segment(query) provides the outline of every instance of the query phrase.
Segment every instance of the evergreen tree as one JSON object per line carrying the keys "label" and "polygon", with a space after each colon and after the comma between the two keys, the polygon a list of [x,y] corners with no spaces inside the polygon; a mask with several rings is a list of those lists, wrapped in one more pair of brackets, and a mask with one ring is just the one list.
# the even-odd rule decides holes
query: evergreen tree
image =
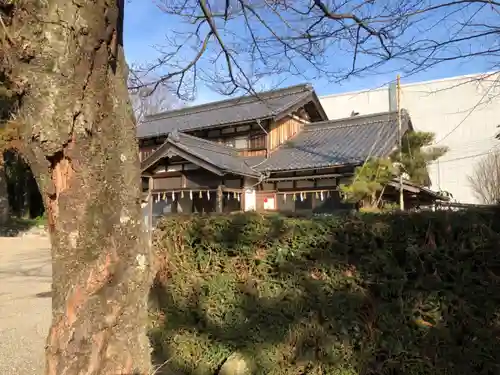
{"label": "evergreen tree", "polygon": [[393,178],[395,171],[392,161],[388,158],[371,158],[362,165],[356,168],[352,183],[341,186],[341,190],[345,196],[345,200],[349,202],[363,202],[364,205],[373,208],[377,208],[380,204],[385,187],[389,181]]}
{"label": "evergreen tree", "polygon": [[365,207],[375,208],[379,208],[384,193],[385,187],[389,181],[398,176],[398,168],[401,168],[405,178],[419,185],[429,186],[430,184],[427,167],[429,163],[439,158],[447,152],[447,147],[434,147],[430,146],[434,141],[435,133],[427,132],[408,132],[403,136],[401,153],[397,150],[393,152],[389,158],[370,158],[361,166],[356,168],[352,183],[340,186],[346,201],[351,202],[362,202]]}
{"label": "evergreen tree", "polygon": [[435,139],[435,134],[431,132],[423,132],[416,131],[412,132],[407,132],[403,137],[402,142],[401,157],[398,149],[391,155],[391,159],[395,162],[401,164],[403,171],[407,176],[404,176],[414,183],[425,186],[430,186],[430,181],[427,166],[432,162],[442,156],[448,151],[448,147],[443,147],[431,146]]}

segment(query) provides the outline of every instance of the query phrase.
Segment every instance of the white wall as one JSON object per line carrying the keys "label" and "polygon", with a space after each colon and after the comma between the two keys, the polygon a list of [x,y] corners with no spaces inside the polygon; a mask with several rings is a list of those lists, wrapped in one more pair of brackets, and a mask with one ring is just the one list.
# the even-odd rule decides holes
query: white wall
{"label": "white wall", "polygon": [[[463,203],[479,203],[474,196],[467,178],[473,171],[476,163],[494,148],[500,149],[500,142],[494,138],[500,124],[500,75],[482,75],[478,74],[447,79],[401,85],[401,107],[408,110],[416,130],[435,132],[438,145],[448,146],[450,151],[429,167],[433,189],[451,192],[456,200]],[[320,97],[322,105],[330,119],[349,117],[352,111],[359,112],[361,115],[389,110],[389,95],[388,88],[377,89]]]}

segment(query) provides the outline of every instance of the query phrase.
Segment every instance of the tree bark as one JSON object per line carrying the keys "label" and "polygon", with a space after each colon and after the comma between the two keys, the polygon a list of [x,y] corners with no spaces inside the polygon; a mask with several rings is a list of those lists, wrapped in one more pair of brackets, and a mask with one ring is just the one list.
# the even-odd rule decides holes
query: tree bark
{"label": "tree bark", "polygon": [[46,346],[46,375],[87,375],[148,374],[150,370],[150,349],[146,333],[148,292],[151,284],[151,251],[142,226],[140,203],[140,174],[134,122],[126,85],[127,68],[122,47],[123,0],[17,0],[13,2],[0,0],[0,9],[3,3],[9,49],[9,76],[20,89],[19,108],[15,118],[20,128],[23,154],[28,161],[38,183],[46,208],[52,245],[53,289],[52,299],[53,319]]}

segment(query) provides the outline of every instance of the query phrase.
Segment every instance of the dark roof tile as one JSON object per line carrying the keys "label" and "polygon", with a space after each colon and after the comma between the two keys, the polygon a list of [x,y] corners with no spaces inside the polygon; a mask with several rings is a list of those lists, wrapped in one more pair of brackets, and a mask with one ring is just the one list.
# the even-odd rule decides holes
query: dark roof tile
{"label": "dark roof tile", "polygon": [[[311,169],[334,166],[360,164],[369,156],[376,157],[388,156],[397,146],[398,140],[398,125],[396,112],[382,113],[308,124],[300,133],[270,155],[269,159],[253,168],[260,171],[270,171]],[[403,112],[402,131],[406,131],[411,125],[407,112]]]}
{"label": "dark roof tile", "polygon": [[177,147],[183,151],[213,165],[222,171],[228,173],[232,173],[250,176],[257,176],[260,174],[254,170],[246,163],[245,159],[238,156],[238,151],[232,148],[210,141],[175,131],[169,134],[164,144],[154,153],[142,163],[142,169],[143,171],[151,166],[151,164],[162,158],[166,148],[170,145]]}

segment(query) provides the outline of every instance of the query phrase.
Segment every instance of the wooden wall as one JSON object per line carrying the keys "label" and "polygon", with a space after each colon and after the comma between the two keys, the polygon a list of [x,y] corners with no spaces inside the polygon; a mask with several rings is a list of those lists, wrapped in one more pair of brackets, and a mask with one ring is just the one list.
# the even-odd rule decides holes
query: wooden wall
{"label": "wooden wall", "polygon": [[160,147],[165,141],[167,139],[163,136],[155,138],[143,140],[139,140],[139,154],[140,162],[144,160]]}
{"label": "wooden wall", "polygon": [[240,156],[266,156],[266,150],[243,150],[239,151],[239,153]]}
{"label": "wooden wall", "polygon": [[147,146],[141,147],[139,153],[139,157],[140,161],[144,161],[147,157],[151,155],[154,151],[160,147],[160,145],[150,145],[152,146]]}
{"label": "wooden wall", "polygon": [[271,125],[270,130],[268,134],[268,146],[270,151],[272,151],[297,134],[301,131],[306,121],[300,119],[296,117],[287,117]]}
{"label": "wooden wall", "polygon": [[244,180],[242,177],[230,175],[223,177],[201,169],[194,170],[188,170],[176,172],[165,172],[159,173],[153,176],[153,191],[164,190],[187,189],[197,190],[198,189],[216,189],[220,185],[230,189],[242,189]]}
{"label": "wooden wall", "polygon": [[217,188],[223,182],[221,177],[206,171],[202,170],[196,170],[194,171],[185,171],[184,173],[186,180],[186,188],[193,188],[193,189],[202,187]]}
{"label": "wooden wall", "polygon": [[304,199],[300,200],[300,190],[296,190],[295,201],[293,198],[294,192],[288,192],[285,200],[284,194],[270,191],[260,191],[256,193],[256,210],[259,212],[267,212],[264,208],[264,202],[266,198],[274,198],[275,202],[275,211],[282,212],[311,212],[316,210],[320,212],[330,212],[340,209],[344,209],[349,205],[343,204],[338,191],[337,191],[335,187],[331,187],[328,189],[323,191],[323,201],[319,196],[319,191],[317,197],[316,192],[310,192],[304,193]]}
{"label": "wooden wall", "polygon": [[153,178],[153,190],[161,190],[180,189],[182,186],[182,176],[179,174],[175,175],[171,175],[171,176],[166,175],[161,177],[157,177]]}

